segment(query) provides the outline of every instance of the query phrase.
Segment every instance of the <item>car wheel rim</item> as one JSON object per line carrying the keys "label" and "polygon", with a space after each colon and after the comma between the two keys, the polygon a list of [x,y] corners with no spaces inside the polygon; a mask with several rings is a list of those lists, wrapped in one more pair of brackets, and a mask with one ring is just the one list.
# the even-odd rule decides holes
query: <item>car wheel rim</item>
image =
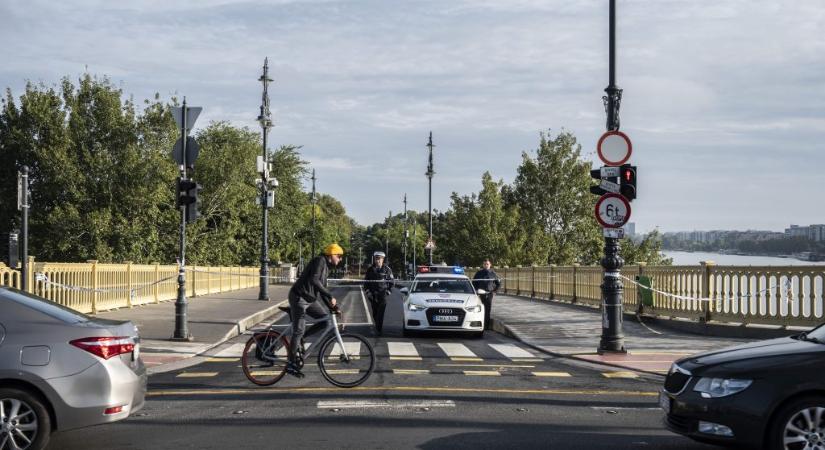
{"label": "car wheel rim", "polygon": [[794,414],[788,421],[785,426],[783,437],[784,448],[788,450],[810,449],[815,450],[825,450],[825,414],[825,407],[810,407],[801,410]]}
{"label": "car wheel rim", "polygon": [[37,416],[31,406],[20,400],[12,398],[0,399],[0,450],[21,450],[29,448],[37,436],[38,428]]}

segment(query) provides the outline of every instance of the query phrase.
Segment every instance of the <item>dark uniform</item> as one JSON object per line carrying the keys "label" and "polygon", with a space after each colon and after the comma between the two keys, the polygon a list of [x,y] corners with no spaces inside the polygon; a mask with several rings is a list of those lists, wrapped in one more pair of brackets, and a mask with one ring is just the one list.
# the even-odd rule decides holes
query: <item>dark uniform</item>
{"label": "dark uniform", "polygon": [[491,329],[490,320],[492,301],[496,291],[500,288],[500,280],[496,273],[491,269],[486,269],[482,268],[473,276],[473,284],[476,289],[484,289],[487,293],[487,294],[479,296],[485,308],[485,321],[484,325],[487,330]]}
{"label": "dark uniform", "polygon": [[296,355],[305,332],[306,321],[305,317],[308,315],[317,321],[305,335],[309,335],[321,329],[328,318],[328,311],[316,301],[320,299],[331,310],[331,301],[333,297],[326,287],[329,272],[329,268],[325,255],[319,255],[312,259],[307,265],[297,281],[292,285],[288,296],[293,327],[292,338],[290,342],[291,354]]}
{"label": "dark uniform", "polygon": [[385,264],[379,267],[374,264],[366,270],[365,280],[368,281],[365,285],[372,312],[376,330],[379,334],[382,333],[384,315],[386,307],[387,297],[394,285],[392,270]]}

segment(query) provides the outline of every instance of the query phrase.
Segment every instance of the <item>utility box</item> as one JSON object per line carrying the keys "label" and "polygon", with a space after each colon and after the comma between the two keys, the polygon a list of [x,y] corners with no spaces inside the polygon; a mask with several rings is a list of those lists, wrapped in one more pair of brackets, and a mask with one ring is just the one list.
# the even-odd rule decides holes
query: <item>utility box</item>
{"label": "utility box", "polygon": [[0,233],[0,261],[1,261],[11,268],[16,268],[19,263],[19,234],[14,232],[10,233]]}
{"label": "utility box", "polygon": [[653,307],[653,293],[651,289],[652,287],[652,278],[648,276],[644,275],[639,275],[634,278],[638,284],[637,289],[640,304],[647,307]]}

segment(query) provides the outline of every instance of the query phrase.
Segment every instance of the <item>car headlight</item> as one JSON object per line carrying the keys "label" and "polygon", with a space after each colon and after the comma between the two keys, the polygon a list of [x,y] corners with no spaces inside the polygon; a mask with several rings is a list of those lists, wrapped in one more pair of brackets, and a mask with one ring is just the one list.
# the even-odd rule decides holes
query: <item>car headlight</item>
{"label": "car headlight", "polygon": [[481,312],[482,308],[483,307],[479,304],[476,304],[476,305],[465,307],[465,310],[469,312],[478,313],[476,312]]}
{"label": "car headlight", "polygon": [[693,388],[694,392],[699,392],[703,398],[717,398],[729,396],[735,394],[744,390],[752,384],[753,380],[741,379],[707,378],[702,376]]}
{"label": "car headlight", "polygon": [[426,309],[427,309],[426,306],[417,305],[412,303],[409,303],[408,308],[411,311],[422,311]]}

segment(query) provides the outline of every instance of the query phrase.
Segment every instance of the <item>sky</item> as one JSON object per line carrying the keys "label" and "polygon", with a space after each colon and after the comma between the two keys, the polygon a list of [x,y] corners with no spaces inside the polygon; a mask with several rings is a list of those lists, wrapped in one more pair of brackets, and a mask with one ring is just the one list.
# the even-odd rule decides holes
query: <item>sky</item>
{"label": "sky", "polygon": [[[606,128],[602,96],[608,81],[608,0],[326,1],[304,0],[136,0],[124,2],[89,0],[0,0],[0,85],[19,97],[27,81],[55,86],[64,75],[76,79],[86,72],[108,77],[134,99],[186,97],[189,105],[204,107],[197,126],[220,120],[256,129],[261,97],[260,76],[264,58],[269,57],[271,108],[275,125],[268,138],[272,148],[294,143],[317,172],[317,190],[337,197],[355,220],[366,226],[403,210],[402,196],[407,193],[409,209],[427,210],[427,136],[432,130],[434,143],[433,209],[446,210],[452,191],[464,195],[479,191],[482,172],[512,183],[523,152],[536,149],[542,132],[554,135],[564,128],[577,136],[585,159],[596,161],[595,143]],[[638,199],[632,203],[636,231],[661,230],[755,229],[782,230],[790,224],[825,223],[822,178],[825,160],[825,3],[819,0],[617,0],[617,83],[624,91],[621,107],[621,129],[634,142],[631,162],[638,166]]]}

